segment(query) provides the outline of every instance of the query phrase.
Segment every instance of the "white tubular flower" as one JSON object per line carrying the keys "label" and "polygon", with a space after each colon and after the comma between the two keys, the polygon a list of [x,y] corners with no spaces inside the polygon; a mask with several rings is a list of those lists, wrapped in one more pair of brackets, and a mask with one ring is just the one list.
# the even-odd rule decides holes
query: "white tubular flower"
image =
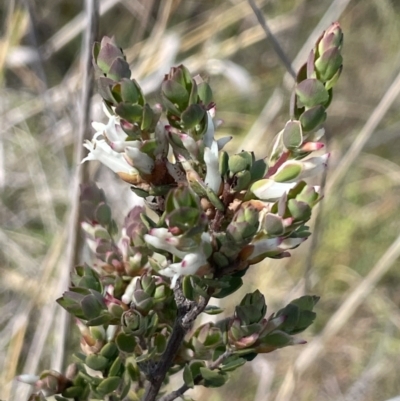
{"label": "white tubular flower", "polygon": [[180,139],[192,158],[196,159],[198,155],[198,146],[195,140],[190,136],[186,134],[179,134]]}
{"label": "white tubular flower", "polygon": [[35,375],[29,374],[23,374],[18,376],[17,375],[17,380],[20,382],[31,385],[35,385],[36,383],[40,378],[40,377]]}
{"label": "white tubular flower", "polygon": [[223,137],[217,140],[218,148],[218,150],[222,150],[225,145],[232,139],[232,136],[226,136],[228,137]]}
{"label": "white tubular flower", "polygon": [[92,122],[92,127],[97,131],[92,139],[96,139],[100,136],[103,136],[108,145],[116,152],[123,152],[127,146],[136,147],[141,145],[141,141],[126,141],[127,135],[123,130],[120,125],[119,120],[116,116],[110,116],[109,121],[106,125],[102,123],[96,122]]}
{"label": "white tubular flower", "polygon": [[274,201],[280,198],[283,194],[287,192],[297,184],[295,183],[282,183],[276,182],[271,179],[263,179],[258,181],[252,185],[251,190],[258,199],[266,201]]}
{"label": "white tubular flower", "polygon": [[308,238],[285,238],[278,247],[283,250],[292,249],[298,246],[306,240]]}
{"label": "white tubular flower", "polygon": [[321,156],[317,157],[310,158],[303,161],[291,160],[287,161],[280,166],[277,171],[270,179],[287,182],[292,182],[302,180],[309,177],[314,176],[324,171],[327,166],[327,162],[331,153],[328,153]]}
{"label": "white tubular flower", "polygon": [[214,138],[215,128],[212,116],[212,111],[210,110],[211,111],[207,111],[207,120],[208,118],[207,125],[207,130],[203,137],[203,141],[205,146],[209,148],[211,148]]}
{"label": "white tubular flower", "polygon": [[132,160],[132,164],[141,172],[146,174],[150,174],[153,170],[154,166],[154,162],[152,158],[147,155],[147,154],[142,152],[138,149],[133,147],[126,147],[125,152],[126,156],[131,160]]}
{"label": "white tubular flower", "polygon": [[201,267],[207,264],[204,254],[200,253],[188,253],[181,262],[171,264],[167,267],[159,271],[161,275],[172,278],[171,283],[171,288],[175,287],[177,279],[182,275],[191,275],[196,273],[199,269]]}
{"label": "white tubular flower", "polygon": [[169,143],[167,137],[167,132],[163,123],[159,121],[156,126],[155,131],[155,137],[157,145],[154,154],[158,156],[155,157],[160,157],[161,159],[167,157],[169,149]]}
{"label": "white tubular flower", "polygon": [[149,231],[149,234],[144,234],[144,240],[149,244],[155,248],[168,252],[176,256],[181,259],[185,258],[186,252],[181,251],[176,248],[177,243],[176,242],[177,238],[172,235],[166,228],[154,228]]}
{"label": "white tubular flower", "polygon": [[206,171],[205,184],[213,190],[218,195],[222,180],[221,176],[219,172],[218,149],[218,145],[216,141],[213,141],[211,147],[205,147],[204,152],[204,160],[206,164]]}
{"label": "white tubular flower", "polygon": [[116,333],[117,335],[117,329],[118,331],[119,327],[118,325],[109,325],[106,330],[106,338],[108,342],[109,342],[115,339]]}
{"label": "white tubular flower", "polygon": [[87,141],[85,142],[84,147],[87,148],[90,152],[87,157],[83,159],[81,163],[88,161],[94,160],[98,160],[109,168],[116,173],[134,177],[139,175],[138,170],[128,164],[124,157],[122,153],[115,152],[104,140],[99,140],[93,139],[93,142]]}
{"label": "white tubular flower", "polygon": [[131,303],[133,294],[135,290],[137,281],[141,278],[139,277],[134,277],[131,281],[126,288],[124,293],[121,299],[122,302],[128,305]]}
{"label": "white tubular flower", "polygon": [[251,244],[253,246],[253,250],[251,254],[249,255],[248,260],[252,260],[257,258],[259,256],[271,251],[278,250],[282,241],[279,237],[275,237],[277,238],[266,238],[258,240]]}

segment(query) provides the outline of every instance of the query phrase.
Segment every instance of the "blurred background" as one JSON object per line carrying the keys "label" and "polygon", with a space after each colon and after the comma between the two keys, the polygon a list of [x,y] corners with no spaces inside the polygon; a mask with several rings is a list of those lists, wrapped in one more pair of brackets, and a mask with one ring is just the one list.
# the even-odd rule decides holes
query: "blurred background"
{"label": "blurred background", "polygon": [[[400,254],[400,1],[394,0],[256,0],[269,27],[296,70],[304,63],[317,37],[334,21],[339,20],[345,35],[343,73],[335,89],[326,124],[326,146],[331,155],[324,200],[313,215],[313,236],[288,259],[275,260],[252,267],[241,290],[222,304],[228,313],[232,313],[234,302],[257,287],[265,295],[270,313],[304,293],[322,296],[317,308],[317,320],[302,336],[308,343],[261,356],[237,371],[227,385],[218,389],[198,389],[190,394],[197,400],[294,401],[320,400],[351,401],[400,400],[399,364],[400,360],[400,274],[398,258]],[[71,350],[76,349],[77,330],[68,324],[68,318],[54,302],[68,285],[69,265],[83,256],[79,245],[84,241],[74,218],[76,214],[78,156],[83,150],[80,137],[85,131],[82,96],[87,79],[84,73],[85,40],[89,0],[9,0],[0,2],[0,278],[0,400],[26,400],[30,387],[12,380],[20,373],[37,373],[46,368],[61,368],[69,362]],[[266,155],[272,140],[289,118],[289,100],[293,82],[258,22],[247,0],[100,0],[99,36],[115,36],[117,43],[124,48],[136,78],[152,103],[158,99],[161,80],[171,66],[184,63],[191,71],[209,79],[217,106],[217,117],[225,122],[217,132],[219,136],[234,135],[228,151],[254,150],[259,158]],[[88,174],[102,186],[120,218],[128,211],[132,200],[128,185],[116,184],[112,174],[92,162]],[[100,120],[102,116],[99,95],[93,95],[90,120]]]}

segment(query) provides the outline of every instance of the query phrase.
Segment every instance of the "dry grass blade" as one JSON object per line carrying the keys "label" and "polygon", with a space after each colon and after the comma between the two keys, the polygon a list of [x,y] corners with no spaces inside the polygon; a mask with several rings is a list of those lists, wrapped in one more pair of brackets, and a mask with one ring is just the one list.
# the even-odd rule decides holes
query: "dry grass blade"
{"label": "dry grass blade", "polygon": [[[69,276],[72,269],[78,262],[78,235],[80,231],[79,204],[79,197],[80,185],[84,180],[86,167],[79,164],[83,157],[83,150],[82,143],[90,137],[89,125],[90,117],[90,107],[94,81],[92,67],[92,47],[94,42],[97,38],[99,11],[99,5],[98,0],[86,0],[85,4],[86,8],[86,27],[82,55],[83,85],[82,83],[79,125],[78,133],[75,145],[74,162],[76,167],[72,174],[71,197],[71,206],[69,220],[68,241],[67,245],[66,264],[63,269],[63,274],[60,275],[60,287],[67,288],[69,283]],[[57,353],[53,360],[53,365],[58,372],[63,370],[65,346],[67,336],[69,317],[66,311],[62,309],[59,315],[58,337]]]}
{"label": "dry grass blade", "polygon": [[[81,33],[87,29],[86,21],[87,23],[87,17],[83,11],[70,21],[64,26],[44,44],[43,49],[42,49],[44,57],[48,58],[54,53],[60,50],[75,38]],[[103,15],[113,7],[121,1],[119,0],[102,0],[100,3],[99,15]]]}
{"label": "dry grass blade", "polygon": [[263,29],[267,37],[270,41],[274,50],[285,67],[288,73],[295,79],[296,77],[296,73],[293,68],[289,59],[280,45],[278,41],[271,31],[267,24],[264,16],[253,0],[248,0],[249,3],[252,9],[255,14],[260,25]]}
{"label": "dry grass blade", "polygon": [[296,360],[293,368],[291,368],[285,377],[275,401],[283,401],[291,399],[294,393],[296,382],[301,376],[315,361],[323,353],[325,343],[331,338],[338,333],[357,309],[357,308],[370,293],[378,282],[391,267],[400,255],[400,235],[392,244],[385,253],[367,275],[356,288],[352,290],[336,312],[331,317],[319,336],[314,338],[300,354]]}
{"label": "dry grass blade", "polygon": [[332,191],[340,182],[349,170],[350,167],[358,156],[368,140],[391,106],[400,93],[400,73],[399,73],[386,92],[355,139],[345,155],[340,161],[337,167],[332,172],[327,185],[327,194],[332,193]]}

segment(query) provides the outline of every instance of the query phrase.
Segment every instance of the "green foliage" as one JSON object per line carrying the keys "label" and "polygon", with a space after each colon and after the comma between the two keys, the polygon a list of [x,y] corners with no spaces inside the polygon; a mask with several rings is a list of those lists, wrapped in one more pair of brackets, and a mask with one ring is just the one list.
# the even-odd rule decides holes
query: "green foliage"
{"label": "green foliage", "polygon": [[[253,152],[245,151],[231,155],[221,150],[230,138],[215,139],[214,106],[210,86],[199,77],[192,78],[187,68],[182,65],[172,68],[161,84],[162,106],[148,104],[138,83],[133,79],[123,52],[109,37],[94,45],[93,58],[98,77],[99,92],[111,117],[107,125],[94,123],[98,130],[92,141],[85,144],[90,153],[83,161],[100,160],[133,187],[133,191],[145,199],[144,203],[138,202],[125,219],[123,230],[119,233],[103,191],[93,184],[82,187],[81,201],[88,244],[98,260],[93,266],[78,266],[72,276],[71,287],[56,301],[76,318],[81,335],[82,353],[77,353],[71,374],[65,375],[50,371],[41,378],[41,385],[48,393],[81,400],[110,397],[115,401],[142,396],[146,380],[157,391],[170,375],[181,371],[186,386],[218,387],[224,385],[232,372],[259,354],[305,342],[294,336],[311,325],[317,315],[312,311],[319,297],[303,296],[266,318],[267,308],[264,296],[257,290],[244,296],[233,315],[214,323],[206,323],[194,329],[193,322],[200,313],[217,314],[223,310],[207,305],[211,297],[224,298],[239,289],[250,266],[266,258],[290,257],[288,250],[296,248],[310,235],[305,225],[311,216],[312,209],[320,199],[317,189],[303,180],[324,170],[329,155],[305,159],[311,152],[322,148],[320,125],[325,118],[332,94],[331,87],[340,73],[342,36],[340,28],[335,22],[319,39],[306,65],[299,73],[292,103],[292,117],[278,135],[269,158],[256,159]],[[148,389],[143,399],[154,400]],[[168,123],[160,119],[163,109]]]}

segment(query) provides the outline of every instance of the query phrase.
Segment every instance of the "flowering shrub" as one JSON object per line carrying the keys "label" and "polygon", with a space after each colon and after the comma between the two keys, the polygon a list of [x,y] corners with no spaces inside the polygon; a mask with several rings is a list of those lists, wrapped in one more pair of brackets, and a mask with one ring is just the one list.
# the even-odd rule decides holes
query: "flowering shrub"
{"label": "flowering shrub", "polygon": [[326,110],[332,98],[332,88],[341,74],[342,31],[335,22],[318,40],[306,63],[299,71],[290,109],[290,119],[276,138],[269,157],[256,160],[254,153],[245,151],[232,155],[223,150],[230,137],[216,139],[215,133],[218,123],[210,86],[198,76],[193,78],[183,65],[171,69],[161,84],[162,105],[148,105],[139,84],[131,76],[131,72],[122,52],[109,37],[94,45],[93,57],[108,124],[92,123],[95,132],[92,141],[83,144],[90,151],[83,162],[98,160],[116,173],[142,201],[135,205],[127,216],[122,231],[118,230],[102,189],[93,184],[82,186],[81,203],[85,221],[81,224],[97,261],[91,266],[77,266],[69,289],[57,302],[75,317],[81,336],[81,351],[74,354],[75,361],[64,374],[46,370],[38,377],[23,375],[19,379],[35,385],[38,392],[29,399],[40,400],[51,394],[59,401],[70,399],[155,400],[171,374],[182,374],[182,387],[160,398],[165,401],[177,398],[196,385],[219,387],[227,381],[231,372],[258,355],[291,345],[305,343],[295,335],[306,329],[315,319],[314,307],[319,297],[305,296],[294,300],[277,312],[268,315],[264,296],[257,290],[243,298],[233,315],[216,322],[195,326],[194,322],[201,313],[218,314],[223,310],[208,303],[213,298],[224,298],[239,289],[250,266],[267,258],[284,258],[311,235],[306,225],[314,207],[320,200],[319,188],[307,184],[304,180],[326,169],[329,154],[309,157],[311,153],[324,147],[320,140],[324,133],[321,124],[326,120]]}

